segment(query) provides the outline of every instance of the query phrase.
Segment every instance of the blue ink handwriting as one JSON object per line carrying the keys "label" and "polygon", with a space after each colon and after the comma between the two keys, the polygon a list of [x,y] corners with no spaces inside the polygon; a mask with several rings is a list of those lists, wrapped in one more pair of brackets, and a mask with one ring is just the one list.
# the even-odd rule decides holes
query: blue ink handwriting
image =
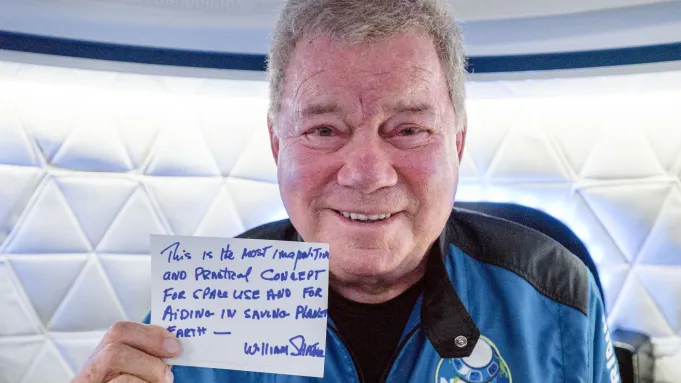
{"label": "blue ink handwriting", "polygon": [[324,350],[319,348],[319,342],[309,345],[307,344],[305,339],[303,335],[298,335],[289,339],[289,343],[297,350],[293,353],[288,354],[294,356],[299,356],[324,357]]}
{"label": "blue ink handwriting", "polygon": [[220,257],[220,261],[229,260],[234,260],[234,254],[232,250],[230,250],[230,245],[228,244],[226,248],[222,248]]}
{"label": "blue ink handwriting", "polygon": [[291,281],[295,281],[318,280],[318,275],[327,271],[323,269],[319,270],[313,270],[294,272],[293,271],[275,272],[274,269],[265,269],[260,275],[262,280],[271,281],[286,281],[290,278]]}
{"label": "blue ink handwriting", "polygon": [[303,290],[303,298],[310,297],[323,297],[322,292],[323,289],[318,287],[317,288],[313,287],[305,287]]}
{"label": "blue ink handwriting", "polygon": [[228,298],[228,291],[219,289],[215,289],[210,287],[207,287],[203,289],[196,289],[193,293],[193,298],[197,300],[204,300],[208,299],[212,300],[217,299],[224,299]]}
{"label": "blue ink handwriting", "polygon": [[314,260],[323,259],[328,259],[329,252],[321,248],[314,248],[310,247],[307,251],[298,250],[297,252],[287,252],[283,250],[277,249],[274,253],[272,259],[294,259],[294,265],[293,270],[296,270],[298,261],[303,260],[310,258]]}
{"label": "blue ink handwriting", "polygon": [[260,310],[245,309],[244,314],[245,319],[251,319],[258,320],[267,318],[272,319],[284,319],[292,314],[283,309],[277,308],[273,310],[268,309]]}
{"label": "blue ink handwriting", "polygon": [[275,292],[274,289],[268,289],[267,294],[267,300],[273,300],[287,298],[291,297],[291,293],[290,289],[286,288],[282,288]]}
{"label": "blue ink handwriting", "polygon": [[197,328],[176,328],[178,327],[173,325],[166,328],[168,331],[175,334],[177,338],[188,337],[195,337],[205,335],[207,330],[205,327],[200,326]]}
{"label": "blue ink handwriting", "polygon": [[243,253],[241,257],[241,259],[248,258],[265,257],[268,249],[272,247],[271,244],[270,246],[266,246],[262,248],[250,250],[246,248],[243,249]]}
{"label": "blue ink handwriting", "polygon": [[259,354],[263,356],[270,355],[289,355],[288,345],[276,346],[271,345],[265,342],[257,343],[250,345],[246,342],[244,345],[244,353],[247,355],[252,355]]}
{"label": "blue ink handwriting", "polygon": [[181,270],[179,271],[173,272],[169,271],[165,272],[163,276],[163,280],[168,281],[170,281],[185,280],[187,275],[185,270]]}
{"label": "blue ink handwriting", "polygon": [[175,289],[171,287],[164,290],[164,295],[163,302],[167,302],[166,301],[169,297],[171,300],[175,300],[186,299],[184,290],[178,291],[180,292],[173,291],[171,291]]}
{"label": "blue ink handwriting", "polygon": [[160,252],[161,256],[162,255],[167,252],[168,258],[168,263],[171,263],[173,261],[180,261],[184,259],[191,259],[191,253],[187,252],[186,250],[182,250],[182,255],[178,254],[179,250],[180,242],[175,242]]}
{"label": "blue ink handwriting", "polygon": [[312,319],[325,318],[327,315],[327,309],[323,309],[319,308],[313,310],[306,305],[298,305],[296,309],[295,319]]}
{"label": "blue ink handwriting", "polygon": [[195,269],[195,277],[196,281],[203,280],[233,280],[244,279],[249,283],[249,277],[252,271],[252,267],[248,268],[245,273],[238,273],[225,267],[225,268],[215,271],[200,266]]}
{"label": "blue ink handwriting", "polygon": [[171,305],[168,305],[164,311],[162,321],[166,321],[171,322],[175,320],[199,319],[206,318],[210,318],[216,314],[208,309],[200,308],[202,309],[173,309]]}
{"label": "blue ink handwriting", "polygon": [[312,257],[314,261],[320,259],[328,259],[329,253],[328,251],[325,251],[321,248],[314,248],[314,250],[311,246],[307,252],[299,250],[297,252],[293,270],[296,270],[298,261],[307,259]]}
{"label": "blue ink handwriting", "polygon": [[237,312],[237,310],[235,309],[222,309],[221,312],[221,319],[225,319],[225,317],[226,315],[228,319],[234,318]]}
{"label": "blue ink handwriting", "polygon": [[247,300],[256,300],[260,299],[260,290],[252,290],[248,289],[244,290],[238,290],[234,289],[233,292],[232,298],[238,300],[242,299]]}

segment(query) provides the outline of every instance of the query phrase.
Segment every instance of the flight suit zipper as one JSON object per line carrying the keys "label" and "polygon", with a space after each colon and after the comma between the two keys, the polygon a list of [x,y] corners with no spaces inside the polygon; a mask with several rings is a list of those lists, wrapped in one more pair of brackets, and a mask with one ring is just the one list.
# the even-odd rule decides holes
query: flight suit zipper
{"label": "flight suit zipper", "polygon": [[384,371],[379,382],[381,383],[385,383],[388,378],[393,365],[405,346],[411,339],[419,328],[421,326],[417,325],[402,339],[402,340],[398,345]]}
{"label": "flight suit zipper", "polygon": [[340,341],[340,342],[346,350],[350,356],[352,361],[353,367],[355,371],[357,379],[359,383],[366,383],[362,373],[359,369],[357,359],[352,351],[339,332],[332,326],[327,326],[335,335]]}

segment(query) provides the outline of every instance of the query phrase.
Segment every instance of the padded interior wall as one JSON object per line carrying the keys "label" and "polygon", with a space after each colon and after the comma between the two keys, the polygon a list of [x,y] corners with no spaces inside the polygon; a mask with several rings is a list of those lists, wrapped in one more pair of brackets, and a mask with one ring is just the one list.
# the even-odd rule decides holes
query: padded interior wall
{"label": "padded interior wall", "polygon": [[[233,236],[250,227],[286,216],[279,195],[265,121],[267,87],[264,82],[84,70],[0,61],[0,383],[67,382],[114,320],[140,320],[150,307],[149,233],[218,236]],[[567,223],[585,242],[598,263],[607,296],[611,326],[644,331],[655,338],[659,382],[676,382],[681,374],[681,122],[681,72],[672,72],[563,79],[469,82],[469,126],[458,196],[461,200],[513,201],[544,209]]]}

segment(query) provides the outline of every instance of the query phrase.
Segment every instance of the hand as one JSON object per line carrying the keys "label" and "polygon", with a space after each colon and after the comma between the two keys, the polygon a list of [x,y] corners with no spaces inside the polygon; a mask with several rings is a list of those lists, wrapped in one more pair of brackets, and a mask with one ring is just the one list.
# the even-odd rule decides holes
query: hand
{"label": "hand", "polygon": [[174,335],[162,327],[131,322],[120,321],[115,323],[108,331],[82,369],[71,383],[172,383],[174,379],[170,368],[160,359],[176,356],[180,353],[180,343]]}

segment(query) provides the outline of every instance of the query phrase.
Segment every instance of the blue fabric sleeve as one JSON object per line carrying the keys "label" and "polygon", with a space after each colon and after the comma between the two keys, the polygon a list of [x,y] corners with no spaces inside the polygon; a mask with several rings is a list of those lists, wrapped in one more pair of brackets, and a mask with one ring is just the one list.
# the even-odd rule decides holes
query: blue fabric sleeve
{"label": "blue fabric sleeve", "polygon": [[606,317],[606,313],[600,293],[590,272],[589,274],[589,283],[590,287],[589,300],[589,311],[588,315],[589,321],[589,354],[592,355],[590,362],[592,369],[592,383],[618,383],[621,381],[617,359],[614,350]]}

